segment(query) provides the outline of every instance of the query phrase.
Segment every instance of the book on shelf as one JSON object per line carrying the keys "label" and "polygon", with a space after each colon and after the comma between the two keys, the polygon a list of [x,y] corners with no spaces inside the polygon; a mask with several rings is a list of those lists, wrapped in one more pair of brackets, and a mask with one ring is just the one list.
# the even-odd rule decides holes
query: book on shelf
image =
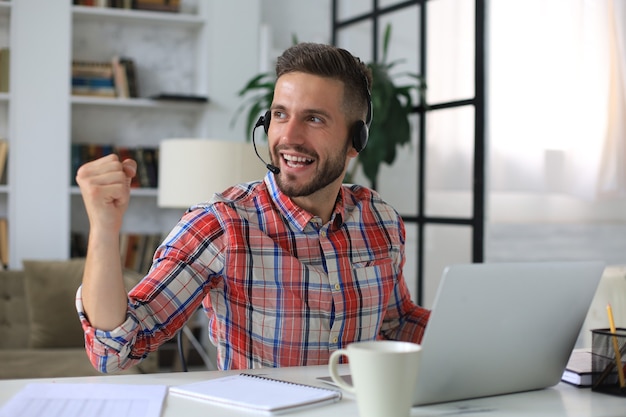
{"label": "book on shelf", "polygon": [[119,146],[115,148],[115,150],[121,160],[128,159],[132,159],[136,161],[137,165],[137,172],[131,183],[131,188],[156,188],[158,185],[158,148],[148,147],[129,147]]}
{"label": "book on shelf", "polygon": [[134,150],[134,154],[137,165],[136,177],[138,177],[139,181],[140,187],[146,188],[150,188],[152,185],[149,178],[148,173],[148,169],[147,165],[148,163],[145,158],[145,148],[141,147],[135,147]]}
{"label": "book on shelf", "polygon": [[133,8],[139,10],[153,11],[174,12],[179,12],[180,8],[180,0],[133,0]]}
{"label": "book on shelf", "polygon": [[78,60],[72,60],[72,76],[83,77],[88,77],[107,78],[111,79],[113,76],[113,70],[111,62],[100,61]]}
{"label": "book on shelf", "polygon": [[116,146],[109,144],[79,143],[72,143],[71,148],[71,163],[72,185],[76,185],[76,175],[81,165],[107,155],[115,152],[121,160],[132,159],[137,162],[137,171],[135,176],[131,181],[131,188],[157,188],[158,184],[158,158],[159,152],[157,147],[138,147]]}
{"label": "book on shelf", "polygon": [[138,96],[137,79],[134,61],[132,58],[120,56],[117,55],[112,58],[113,76],[116,93],[118,98],[137,98]]}
{"label": "book on shelf", "polygon": [[[133,148],[124,146],[117,146],[115,150],[121,162],[127,159],[131,159],[135,160],[135,153]],[[141,182],[139,178],[138,171],[131,181],[131,188],[137,188],[141,187]]]}
{"label": "book on shelf", "polygon": [[124,68],[126,73],[126,79],[128,87],[128,91],[129,97],[134,98],[138,98],[139,96],[138,80],[135,62],[132,58],[126,57],[120,57],[120,61]]}
{"label": "book on shelf", "polygon": [[136,265],[135,264],[139,250],[140,236],[139,234],[129,233],[124,233],[120,235],[120,254],[123,267],[128,269],[135,270]]}
{"label": "book on shelf", "polygon": [[133,7],[134,0],[108,0],[111,2],[110,3],[109,7],[116,8],[128,9],[132,9]]}
{"label": "book on shelf", "polygon": [[122,62],[119,56],[115,55],[112,59],[113,77],[113,82],[117,98],[128,98],[130,97],[128,85],[127,74],[125,66]]}
{"label": "book on shelf", "polygon": [[78,232],[71,232],[70,237],[70,258],[82,258],[86,257],[87,251],[87,238],[85,234]]}
{"label": "book on shelf", "polygon": [[145,147],[147,148],[143,148],[144,158],[144,162],[146,166],[146,171],[148,179],[148,186],[151,188],[158,188],[158,170],[159,152],[159,148]]}
{"label": "book on shelf", "polygon": [[72,89],[72,94],[76,96],[100,97],[105,98],[116,98],[115,92],[113,88],[93,88],[77,87]]}
{"label": "book on shelf", "polygon": [[8,226],[8,222],[7,218],[0,218],[0,261],[4,269],[8,268],[9,264],[9,247]]}
{"label": "book on shelf", "polygon": [[270,378],[263,376],[242,373],[223,377],[170,387],[169,392],[175,395],[206,401],[225,406],[272,414],[276,414],[294,411],[303,408],[328,404],[339,401],[342,397],[341,391],[333,389],[295,383]]}
{"label": "book on shelf", "polygon": [[79,143],[71,143],[71,157],[70,155],[71,162],[72,185],[76,185],[76,175],[79,168],[83,164],[97,159],[103,156],[110,154],[114,152],[114,146],[107,144]]}
{"label": "book on shelf", "polygon": [[[161,233],[136,233],[122,232],[119,237],[120,253],[120,257],[123,267],[127,269],[136,271],[143,274],[147,273],[152,264],[153,256],[163,237]],[[81,257],[85,257],[87,252],[87,234],[83,232],[72,231],[70,235],[70,252],[72,258]]]}
{"label": "book on shelf", "polygon": [[179,12],[180,6],[180,0],[73,0],[73,5],[96,7],[103,7],[127,9],[131,9],[153,11]]}
{"label": "book on shelf", "polygon": [[147,273],[152,263],[153,256],[156,249],[161,242],[162,237],[160,233],[147,234],[135,233],[122,233],[120,236],[120,254],[123,268],[133,270],[142,273]]}
{"label": "book on shelf", "polygon": [[9,91],[10,73],[9,75],[10,63],[10,52],[9,48],[0,48],[0,92],[4,93],[8,93]]}
{"label": "book on shelf", "polygon": [[125,8],[129,9],[132,8],[132,2],[135,0],[73,0],[73,4],[82,6],[99,7],[106,7]]}
{"label": "book on shelf", "polygon": [[7,139],[0,138],[0,184],[7,184],[7,170],[8,150],[9,144]]}
{"label": "book on shelf", "polygon": [[88,77],[76,76],[72,78],[72,87],[79,87],[88,89],[91,88],[95,89],[102,88],[111,88],[115,87],[114,80],[110,78]]}
{"label": "book on shelf", "polygon": [[135,63],[132,58],[114,55],[109,62],[101,61],[76,60],[72,61],[72,73],[71,77],[72,87],[72,94],[84,96],[115,97],[121,98],[138,97],[138,86]]}

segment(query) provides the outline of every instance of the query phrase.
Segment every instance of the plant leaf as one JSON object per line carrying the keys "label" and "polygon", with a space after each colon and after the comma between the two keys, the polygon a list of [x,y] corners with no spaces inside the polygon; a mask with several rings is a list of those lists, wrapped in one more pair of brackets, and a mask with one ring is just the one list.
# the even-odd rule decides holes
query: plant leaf
{"label": "plant leaf", "polygon": [[385,28],[383,39],[383,54],[382,63],[386,63],[387,62],[387,58],[388,48],[391,36],[391,24],[389,23],[388,22]]}
{"label": "plant leaf", "polygon": [[266,72],[257,75],[250,79],[242,89],[238,93],[239,97],[247,96],[237,110],[231,122],[231,127],[235,123],[238,117],[247,110],[245,129],[246,133],[245,137],[250,141],[250,134],[260,114],[269,108],[273,100],[275,82],[275,78],[273,74]]}

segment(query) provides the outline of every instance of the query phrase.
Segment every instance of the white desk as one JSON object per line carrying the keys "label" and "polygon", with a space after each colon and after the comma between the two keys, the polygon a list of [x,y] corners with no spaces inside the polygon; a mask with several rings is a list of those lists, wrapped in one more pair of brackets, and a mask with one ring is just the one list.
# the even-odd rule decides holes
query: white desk
{"label": "white desk", "polygon": [[[468,415],[473,417],[488,416],[533,416],[540,415],[544,417],[555,416],[583,416],[606,417],[626,414],[626,398],[619,397],[593,392],[589,389],[580,389],[561,382],[556,386],[548,389],[524,393],[417,407],[412,408],[411,416],[439,416]],[[86,383],[92,384],[103,383],[175,385],[223,376],[239,371],[175,373],[72,378],[0,380],[0,405],[4,405],[10,398],[29,382]],[[252,416],[249,412],[244,412],[179,397],[168,395],[165,401],[162,417]],[[326,365],[325,366],[301,367],[251,370],[245,372],[266,375],[274,378],[313,385],[328,386],[321,382],[316,381],[316,377],[328,375]],[[344,398],[338,403],[322,406],[293,413],[297,417],[327,416],[358,417],[356,401],[348,394],[344,394]]]}

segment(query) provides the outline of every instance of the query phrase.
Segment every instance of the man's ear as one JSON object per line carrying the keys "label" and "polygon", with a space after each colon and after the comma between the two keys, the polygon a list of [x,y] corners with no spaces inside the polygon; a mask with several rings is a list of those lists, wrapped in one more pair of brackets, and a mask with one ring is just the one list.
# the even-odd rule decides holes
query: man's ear
{"label": "man's ear", "polygon": [[347,154],[348,158],[352,159],[358,156],[359,154],[359,152],[352,146],[351,145]]}

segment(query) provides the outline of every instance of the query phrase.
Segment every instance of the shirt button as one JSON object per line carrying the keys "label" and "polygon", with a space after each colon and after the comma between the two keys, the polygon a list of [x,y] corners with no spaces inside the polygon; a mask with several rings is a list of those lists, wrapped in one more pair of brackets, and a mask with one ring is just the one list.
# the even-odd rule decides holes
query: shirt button
{"label": "shirt button", "polygon": [[338,283],[337,282],[334,286],[335,290],[339,291],[340,289],[340,284]]}
{"label": "shirt button", "polygon": [[337,343],[338,341],[338,337],[334,337],[332,340],[332,343]]}

